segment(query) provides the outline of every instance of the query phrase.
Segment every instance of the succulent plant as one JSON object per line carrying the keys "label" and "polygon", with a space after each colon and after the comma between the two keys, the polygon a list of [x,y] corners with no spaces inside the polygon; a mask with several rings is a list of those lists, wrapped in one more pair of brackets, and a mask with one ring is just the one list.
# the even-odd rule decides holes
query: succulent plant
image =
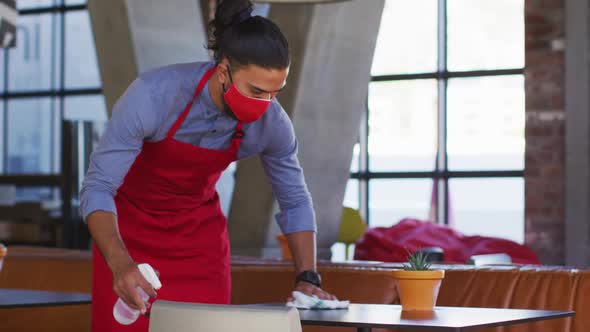
{"label": "succulent plant", "polygon": [[430,270],[431,264],[428,260],[428,253],[419,250],[413,253],[408,251],[408,262],[404,264],[404,270],[411,271],[425,271]]}

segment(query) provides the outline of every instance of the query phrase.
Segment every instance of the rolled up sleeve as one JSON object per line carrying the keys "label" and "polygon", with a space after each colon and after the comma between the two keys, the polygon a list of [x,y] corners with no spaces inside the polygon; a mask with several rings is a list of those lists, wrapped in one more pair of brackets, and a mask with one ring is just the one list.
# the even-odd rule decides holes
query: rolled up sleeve
{"label": "rolled up sleeve", "polygon": [[144,139],[154,134],[157,128],[156,107],[150,98],[149,85],[138,78],[129,87],[113,107],[112,117],[109,122],[106,130],[90,158],[89,168],[83,182],[80,194],[80,212],[84,220],[93,212],[101,210],[117,214],[114,197],[125,176],[141,149]]}
{"label": "rolled up sleeve", "polygon": [[270,182],[281,211],[275,217],[281,231],[285,234],[304,231],[317,231],[316,219],[311,196],[306,185],[303,171],[297,157],[297,142],[292,124],[289,118],[284,113],[272,127],[273,129],[268,142],[261,154],[262,163]]}

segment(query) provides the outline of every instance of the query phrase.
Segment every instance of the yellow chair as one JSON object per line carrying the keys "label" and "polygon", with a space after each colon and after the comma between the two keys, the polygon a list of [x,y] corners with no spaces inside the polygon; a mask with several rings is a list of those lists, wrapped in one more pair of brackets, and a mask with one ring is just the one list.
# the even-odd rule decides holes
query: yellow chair
{"label": "yellow chair", "polygon": [[365,232],[367,227],[366,223],[361,216],[358,210],[348,207],[344,207],[342,214],[337,242],[344,243],[346,249],[345,255],[345,259],[348,260],[349,258],[349,249],[350,245],[355,243],[363,236]]}

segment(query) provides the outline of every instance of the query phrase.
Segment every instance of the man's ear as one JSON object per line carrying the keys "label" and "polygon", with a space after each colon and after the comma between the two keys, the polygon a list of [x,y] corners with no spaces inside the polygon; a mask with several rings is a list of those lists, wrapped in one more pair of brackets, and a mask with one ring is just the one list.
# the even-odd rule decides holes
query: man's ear
{"label": "man's ear", "polygon": [[218,79],[220,83],[224,86],[232,80],[230,80],[229,69],[229,62],[228,60],[224,58],[218,65],[218,70],[217,68],[218,74]]}

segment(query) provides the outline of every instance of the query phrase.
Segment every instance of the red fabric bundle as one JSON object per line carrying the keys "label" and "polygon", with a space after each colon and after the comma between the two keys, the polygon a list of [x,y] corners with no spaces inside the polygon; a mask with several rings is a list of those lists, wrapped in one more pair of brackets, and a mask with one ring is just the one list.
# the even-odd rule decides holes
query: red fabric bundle
{"label": "red fabric bundle", "polygon": [[369,229],[357,243],[354,258],[358,260],[368,260],[390,262],[407,262],[407,251],[413,252],[417,250],[429,247],[441,247],[444,251],[445,262],[460,263],[466,263],[471,255],[504,253],[510,256],[514,263],[525,264],[540,264],[537,256],[532,250],[525,246],[512,241],[498,238],[475,236],[466,236],[446,226],[436,224],[413,219],[404,219],[398,224],[388,228],[380,227]]}

